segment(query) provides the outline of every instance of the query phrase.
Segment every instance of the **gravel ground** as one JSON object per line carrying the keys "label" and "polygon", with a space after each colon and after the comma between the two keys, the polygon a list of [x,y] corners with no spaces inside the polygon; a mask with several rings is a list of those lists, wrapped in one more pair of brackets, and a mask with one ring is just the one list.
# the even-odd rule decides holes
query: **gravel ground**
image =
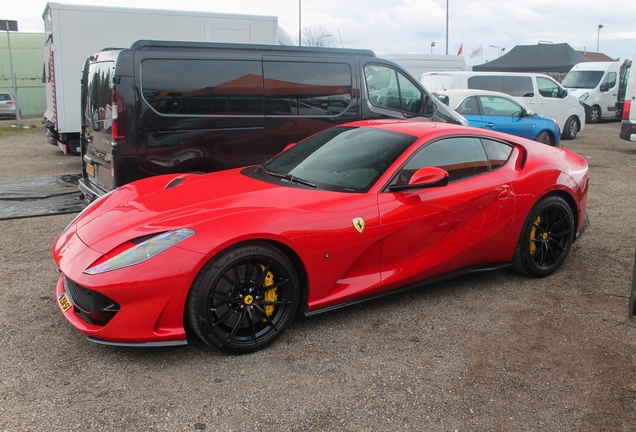
{"label": "gravel ground", "polygon": [[[296,321],[277,343],[260,353],[237,357],[220,354],[194,339],[188,347],[161,349],[128,349],[91,344],[65,321],[54,300],[54,287],[58,274],[49,251],[54,238],[74,218],[73,214],[0,221],[4,237],[0,245],[1,274],[0,305],[0,430],[118,430],[303,431],[536,430],[555,431],[634,430],[636,419],[636,322],[626,319],[634,258],[635,236],[636,145],[619,139],[619,122],[588,125],[576,140],[562,143],[587,158],[592,171],[588,210],[592,226],[573,249],[566,263],[555,275],[537,281],[506,270],[474,275],[403,294]],[[0,137],[0,179],[14,179],[79,173],[80,158],[64,155],[55,147],[47,144],[41,127],[24,136]]]}

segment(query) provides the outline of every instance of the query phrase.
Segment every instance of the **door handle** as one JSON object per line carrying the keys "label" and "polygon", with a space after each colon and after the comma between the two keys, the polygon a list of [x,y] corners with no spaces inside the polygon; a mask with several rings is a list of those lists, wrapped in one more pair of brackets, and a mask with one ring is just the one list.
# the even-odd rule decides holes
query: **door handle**
{"label": "door handle", "polygon": [[489,128],[492,128],[496,126],[494,123],[488,122],[489,123],[485,123],[485,126]]}
{"label": "door handle", "polygon": [[509,186],[504,186],[502,191],[499,193],[498,198],[502,200],[505,199],[509,198],[511,196],[511,192]]}

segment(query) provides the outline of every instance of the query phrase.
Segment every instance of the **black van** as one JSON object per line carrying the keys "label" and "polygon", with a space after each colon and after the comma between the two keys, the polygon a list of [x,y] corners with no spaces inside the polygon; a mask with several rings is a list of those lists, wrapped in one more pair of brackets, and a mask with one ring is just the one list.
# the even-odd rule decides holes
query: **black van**
{"label": "black van", "polygon": [[82,177],[79,186],[85,197],[92,200],[121,185],[148,176],[178,172],[208,172],[263,163],[290,144],[331,126],[355,120],[393,117],[463,123],[463,118],[439,103],[412,77],[397,65],[376,57],[372,51],[366,50],[143,40],[135,42],[130,49],[106,49],[90,57],[85,64],[82,81]]}

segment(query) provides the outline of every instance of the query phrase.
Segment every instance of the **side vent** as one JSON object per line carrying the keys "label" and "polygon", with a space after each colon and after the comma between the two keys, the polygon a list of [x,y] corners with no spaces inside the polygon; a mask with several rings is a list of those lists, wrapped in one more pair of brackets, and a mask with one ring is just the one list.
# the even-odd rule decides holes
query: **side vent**
{"label": "side vent", "polygon": [[171,181],[166,185],[165,189],[169,189],[177,186],[187,179],[184,177],[177,177]]}

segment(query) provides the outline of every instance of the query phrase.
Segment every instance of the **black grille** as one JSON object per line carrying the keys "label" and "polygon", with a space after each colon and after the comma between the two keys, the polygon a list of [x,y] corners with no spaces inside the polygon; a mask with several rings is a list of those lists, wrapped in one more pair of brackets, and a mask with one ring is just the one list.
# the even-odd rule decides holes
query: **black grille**
{"label": "black grille", "polygon": [[111,299],[97,292],[93,291],[81,286],[64,276],[64,283],[66,294],[75,307],[79,317],[90,324],[105,326],[120,309],[120,305]]}
{"label": "black grille", "polygon": [[64,279],[64,284],[66,293],[73,305],[84,312],[89,313],[93,312],[93,292],[77,284],[71,280],[66,277]]}

